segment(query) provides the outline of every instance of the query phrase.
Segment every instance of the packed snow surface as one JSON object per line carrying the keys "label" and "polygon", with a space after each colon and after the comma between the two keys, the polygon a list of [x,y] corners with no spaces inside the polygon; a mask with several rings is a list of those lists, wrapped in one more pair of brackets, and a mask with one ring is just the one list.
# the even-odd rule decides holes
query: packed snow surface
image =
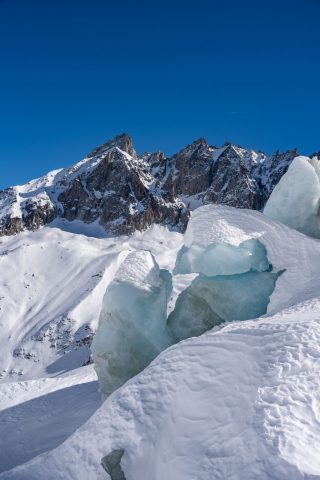
{"label": "packed snow surface", "polygon": [[165,351],[143,372],[114,393],[79,430],[57,449],[7,473],[0,478],[19,480],[65,479],[69,480],[105,479],[106,475],[100,464],[102,457],[116,449],[125,449],[121,464],[127,480],[151,479],[156,480],[268,479],[291,480],[320,478],[320,458],[318,454],[320,446],[319,393],[320,324],[319,299],[299,305],[268,318],[256,321],[234,322],[217,331],[184,341]]}
{"label": "packed snow surface", "polygon": [[279,221],[292,228],[311,236],[318,238],[320,237],[320,217],[319,213],[320,203],[320,161],[315,157],[311,159],[307,157],[299,156],[294,159],[289,168],[274,189],[264,209],[264,214],[275,220]]}
{"label": "packed snow surface", "polygon": [[[127,480],[210,480],[214,479],[255,480],[277,480],[320,479],[320,396],[320,312],[320,243],[257,212],[210,205],[194,211],[185,239],[179,234],[155,226],[142,234],[114,239],[95,238],[63,231],[57,228],[44,228],[34,233],[25,233],[3,240],[0,246],[1,286],[1,364],[6,366],[0,386],[1,480],[92,480],[109,478],[101,466],[101,459],[115,450],[124,450],[121,466]],[[80,367],[89,354],[86,346],[75,342],[86,325],[95,330],[104,292],[115,279],[120,287],[125,285],[147,295],[163,287],[161,269],[173,272],[178,251],[191,251],[195,245],[205,249],[212,244],[244,248],[240,261],[247,257],[251,259],[241,273],[230,273],[231,277],[282,273],[278,278],[264,317],[257,320],[235,321],[219,326],[196,338],[190,338],[164,350],[146,369],[117,390],[101,405],[96,379],[91,365]],[[168,311],[173,312],[181,294],[204,274],[199,268],[196,273],[174,274]],[[137,254],[148,257],[138,271],[123,263],[136,250],[151,251]],[[66,315],[69,345],[65,352],[61,344],[61,326],[54,328],[60,315]],[[252,253],[258,244],[263,264],[267,260],[269,267],[252,268]],[[41,343],[32,336],[44,329],[45,334]],[[30,275],[20,285],[21,272]],[[230,259],[222,267],[231,268],[233,252]],[[78,359],[79,350],[87,349]],[[41,258],[42,248],[48,253]],[[28,358],[28,352],[37,356]]]}

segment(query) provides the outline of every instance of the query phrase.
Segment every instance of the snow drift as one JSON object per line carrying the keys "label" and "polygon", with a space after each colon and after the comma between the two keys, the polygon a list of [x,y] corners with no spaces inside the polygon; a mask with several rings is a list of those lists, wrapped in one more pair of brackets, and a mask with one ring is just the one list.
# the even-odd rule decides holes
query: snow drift
{"label": "snow drift", "polygon": [[1,480],[58,480],[105,480],[106,476],[100,460],[114,450],[124,449],[121,466],[127,480],[176,480],[249,479],[314,480],[320,477],[319,443],[320,435],[319,412],[320,304],[317,300],[303,303],[268,318],[244,322],[234,322],[217,331],[184,341],[166,350],[144,371],[110,396],[85,425],[57,449],[1,476]]}

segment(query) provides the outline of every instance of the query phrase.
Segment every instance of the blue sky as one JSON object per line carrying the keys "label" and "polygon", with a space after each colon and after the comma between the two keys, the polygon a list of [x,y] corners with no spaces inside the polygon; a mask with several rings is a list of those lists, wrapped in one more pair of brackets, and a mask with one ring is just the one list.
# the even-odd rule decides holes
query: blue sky
{"label": "blue sky", "polygon": [[229,141],[268,152],[295,147],[307,154],[320,150],[319,123],[320,101],[320,0],[256,0],[184,0],[122,0],[0,0],[0,163],[0,188],[24,182],[59,167],[68,165],[80,159],[95,146],[124,131],[130,134],[138,151],[162,149],[169,154],[202,135],[214,146]]}

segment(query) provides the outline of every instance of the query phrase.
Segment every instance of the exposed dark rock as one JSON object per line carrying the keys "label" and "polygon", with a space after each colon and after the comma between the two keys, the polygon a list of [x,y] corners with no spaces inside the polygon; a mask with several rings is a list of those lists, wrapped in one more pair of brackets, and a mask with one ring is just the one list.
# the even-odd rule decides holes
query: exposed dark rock
{"label": "exposed dark rock", "polygon": [[0,192],[0,235],[13,235],[26,229],[35,230],[57,218],[64,218],[70,221],[80,220],[86,223],[98,222],[110,235],[130,234],[136,230],[144,230],[153,223],[166,225],[179,231],[185,231],[189,216],[189,206],[194,207],[204,203],[220,203],[243,208],[262,209],[274,188],[296,155],[297,150],[290,150],[282,154],[278,152],[270,156],[227,143],[221,148],[210,146],[202,137],[168,159],[162,152],[144,153],[140,158],[133,148],[131,138],[126,134],[122,134],[94,149],[85,159],[69,168],[55,172],[22,186],[9,188]]}
{"label": "exposed dark rock", "polygon": [[112,480],[126,480],[125,476],[121,467],[121,459],[124,453],[124,449],[119,449],[113,451],[109,454],[102,458],[101,463],[102,466],[106,472],[110,475],[111,479]]}
{"label": "exposed dark rock", "polygon": [[143,230],[153,223],[160,223],[176,227],[181,230],[185,228],[188,218],[188,214],[182,202],[173,198],[164,190],[159,189],[154,179],[146,167],[145,163],[135,155],[130,158],[117,148],[113,148],[102,154],[103,157],[95,169],[81,174],[69,183],[68,187],[59,195],[58,200],[64,209],[61,215],[69,220],[80,219],[89,224],[99,219],[99,223],[114,235],[129,234],[137,230]]}

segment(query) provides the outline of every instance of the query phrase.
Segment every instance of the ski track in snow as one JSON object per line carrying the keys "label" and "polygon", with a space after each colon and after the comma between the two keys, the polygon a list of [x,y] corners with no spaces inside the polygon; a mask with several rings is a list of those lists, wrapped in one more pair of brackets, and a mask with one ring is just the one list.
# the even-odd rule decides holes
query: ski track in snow
{"label": "ski track in snow", "polygon": [[[309,480],[320,479],[320,302],[319,297],[320,275],[320,243],[270,220],[258,213],[211,206],[195,212],[196,222],[201,222],[200,236],[216,235],[208,226],[223,216],[218,238],[237,245],[246,236],[257,238],[266,246],[269,259],[275,270],[287,269],[278,281],[266,317],[254,321],[232,322],[196,338],[186,340],[162,352],[152,364],[114,393],[101,406],[93,366],[81,367],[81,356],[73,362],[44,342],[40,347],[30,337],[62,315],[72,318],[75,331],[86,324],[95,325],[104,292],[120,263],[131,249],[148,249],[154,254],[161,268],[173,269],[176,254],[182,244],[182,236],[158,226],[129,238],[97,239],[49,228],[4,239],[0,245],[0,254],[7,251],[0,259],[2,270],[0,295],[2,340],[0,346],[1,369],[5,363],[7,372],[0,385],[0,480],[74,480],[107,479],[100,465],[101,458],[118,447],[126,450],[121,463],[127,480],[210,480],[214,479],[249,480]],[[40,362],[12,357],[12,351],[24,344],[39,356]],[[35,297],[31,302],[22,279],[25,272],[34,273],[35,277],[27,276]],[[184,288],[184,281],[177,278],[175,296]],[[10,369],[25,372],[24,376],[8,375]],[[51,373],[50,367],[60,361],[62,366]],[[64,262],[58,262],[63,250]],[[37,312],[28,313],[38,305]],[[41,247],[45,246],[45,258]]]}

